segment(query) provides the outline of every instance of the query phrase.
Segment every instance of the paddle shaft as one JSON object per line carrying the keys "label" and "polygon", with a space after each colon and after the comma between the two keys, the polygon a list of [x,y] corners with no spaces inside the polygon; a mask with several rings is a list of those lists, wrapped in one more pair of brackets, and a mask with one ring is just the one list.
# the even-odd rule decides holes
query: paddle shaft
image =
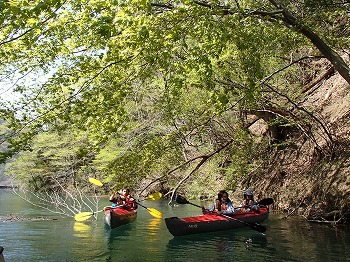
{"label": "paddle shaft", "polygon": [[[227,215],[221,214],[223,216],[231,220],[233,220],[244,224],[248,226],[253,229],[262,233],[266,231],[266,227],[263,226],[259,224],[255,223],[251,223],[243,221],[239,219],[234,218]],[[188,204],[201,208],[202,208],[201,206],[194,204],[188,201],[187,202]]]}
{"label": "paddle shaft", "polygon": [[234,218],[223,214],[220,214],[223,216],[229,219],[242,223],[259,232],[264,233],[267,229],[267,228],[259,224],[255,223],[251,223],[243,221],[239,219]]}
{"label": "paddle shaft", "polygon": [[187,203],[197,207],[202,208],[201,206],[191,203],[187,201]]}
{"label": "paddle shaft", "polygon": [[144,206],[138,202],[136,201],[134,201],[136,204],[148,210],[149,209],[145,206]]}

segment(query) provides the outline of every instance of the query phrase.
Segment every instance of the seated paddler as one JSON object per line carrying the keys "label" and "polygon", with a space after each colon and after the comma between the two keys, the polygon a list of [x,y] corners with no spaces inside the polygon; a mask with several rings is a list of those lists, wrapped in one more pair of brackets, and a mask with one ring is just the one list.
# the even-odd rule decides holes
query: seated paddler
{"label": "seated paddler", "polygon": [[130,190],[126,188],[125,187],[122,191],[122,195],[123,205],[124,208],[129,210],[132,209],[137,209],[138,206],[137,205],[135,201],[135,200],[130,193]]}
{"label": "seated paddler", "polygon": [[225,190],[221,190],[218,194],[218,196],[215,200],[214,204],[208,209],[205,209],[202,205],[202,210],[203,214],[214,213],[221,215],[221,214],[228,215],[233,214],[235,211],[234,207],[230,199],[228,194]]}
{"label": "seated paddler", "polygon": [[[113,203],[111,206],[113,208],[118,207],[122,207],[125,209],[129,210],[133,209],[137,209],[137,204],[135,203],[135,199],[131,196],[130,191],[128,188],[124,188],[123,190],[117,191],[110,196],[109,201]],[[105,211],[106,209],[111,207],[105,207]]]}
{"label": "seated paddler", "polygon": [[253,191],[249,188],[244,191],[244,199],[240,205],[239,206],[241,212],[246,212],[253,211],[257,213],[261,212],[260,211],[260,207],[258,203],[259,202],[256,202],[254,198]]}

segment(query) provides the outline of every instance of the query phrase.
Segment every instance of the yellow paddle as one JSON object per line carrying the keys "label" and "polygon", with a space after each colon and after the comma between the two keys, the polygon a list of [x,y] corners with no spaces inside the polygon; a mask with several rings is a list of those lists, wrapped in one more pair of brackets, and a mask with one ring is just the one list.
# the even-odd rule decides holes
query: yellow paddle
{"label": "yellow paddle", "polygon": [[89,178],[89,182],[91,182],[91,183],[101,187],[103,185],[102,182],[101,182],[98,180],[94,178]]}
{"label": "yellow paddle", "polygon": [[149,208],[145,206],[144,206],[139,203],[135,201],[135,203],[146,209],[149,213],[150,214],[154,217],[159,218],[161,219],[163,215],[162,214],[161,212],[153,208]]}
{"label": "yellow paddle", "polygon": [[161,199],[162,195],[162,193],[158,192],[154,192],[156,193],[153,193],[149,195],[144,199],[146,200],[150,200],[155,201]]}
{"label": "yellow paddle", "polygon": [[98,210],[100,211],[92,212],[83,212],[79,213],[74,216],[75,221],[84,221],[88,219],[96,213],[104,211],[102,210]]}

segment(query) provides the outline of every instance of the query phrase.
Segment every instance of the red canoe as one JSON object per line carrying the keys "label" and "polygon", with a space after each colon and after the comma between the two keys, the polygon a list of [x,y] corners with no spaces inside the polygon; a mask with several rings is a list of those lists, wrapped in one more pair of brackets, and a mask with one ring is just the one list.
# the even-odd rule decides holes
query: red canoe
{"label": "red canoe", "polygon": [[175,236],[179,236],[183,235],[201,233],[219,231],[226,230],[248,226],[258,229],[263,226],[256,224],[262,222],[268,219],[269,215],[269,211],[267,207],[261,207],[259,213],[253,212],[253,211],[242,213],[238,213],[231,216],[232,218],[227,217],[214,214],[208,214],[191,217],[181,218],[175,217],[165,218],[166,225],[170,233]]}
{"label": "red canoe", "polygon": [[106,209],[104,219],[106,224],[112,229],[131,222],[135,220],[137,217],[137,210],[134,209],[128,210],[123,207],[116,207],[114,208]]}

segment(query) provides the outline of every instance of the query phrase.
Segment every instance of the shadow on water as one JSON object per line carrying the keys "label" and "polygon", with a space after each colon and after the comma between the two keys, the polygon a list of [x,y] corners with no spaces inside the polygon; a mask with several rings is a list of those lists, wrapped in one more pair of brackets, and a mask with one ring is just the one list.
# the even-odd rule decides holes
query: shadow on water
{"label": "shadow on water", "polygon": [[197,234],[175,237],[168,241],[166,248],[167,257],[166,261],[183,261],[184,256],[188,261],[198,261],[202,260],[207,261],[233,261],[234,259],[245,258],[248,251],[255,249],[264,250],[267,246],[267,240],[266,235],[249,229],[250,228],[244,228],[240,229],[236,229],[227,231]]}
{"label": "shadow on water", "polygon": [[110,247],[111,244],[113,247],[113,242],[115,241],[122,240],[129,236],[130,236],[131,228],[132,230],[133,224],[131,223],[129,223],[116,228],[115,229],[111,229],[108,225],[104,224],[104,232],[107,242],[107,243]]}
{"label": "shadow on water", "polygon": [[135,261],[135,257],[141,261],[160,261],[162,254],[158,249],[161,245],[162,239],[159,233],[163,221],[160,219],[155,219],[149,218],[146,220],[139,219],[135,221],[111,230],[106,224],[104,228],[104,232],[106,239],[108,251],[105,255],[105,261]]}
{"label": "shadow on water", "polygon": [[286,261],[333,261],[350,261],[350,228],[347,226],[338,226],[336,227],[321,223],[310,223],[297,217],[291,217],[287,219],[276,218],[268,222],[273,230],[268,236],[268,241],[277,251],[275,254],[275,258],[281,257]]}

